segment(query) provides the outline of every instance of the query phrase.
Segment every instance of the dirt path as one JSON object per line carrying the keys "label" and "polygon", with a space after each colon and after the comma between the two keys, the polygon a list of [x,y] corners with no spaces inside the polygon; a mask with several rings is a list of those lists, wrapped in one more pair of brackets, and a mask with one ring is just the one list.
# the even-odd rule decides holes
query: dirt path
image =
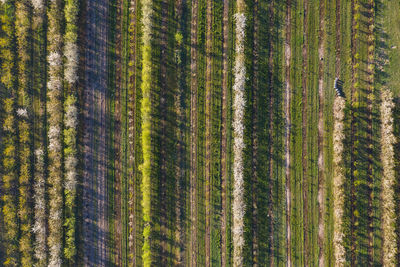
{"label": "dirt path", "polygon": [[252,172],[252,183],[251,187],[252,195],[252,260],[253,267],[258,266],[259,245],[258,242],[258,203],[257,199],[258,195],[258,181],[257,166],[258,144],[258,94],[258,87],[259,49],[258,41],[259,33],[258,0],[254,0],[253,16],[254,20],[253,39],[253,75],[252,110],[252,138],[251,136],[252,144],[252,158],[251,162]]}
{"label": "dirt path", "polygon": [[122,39],[121,20],[123,4],[123,0],[117,0],[116,25],[116,33],[115,42],[116,40],[115,51],[116,64],[115,73],[115,102],[114,125],[114,129],[110,129],[114,132],[114,165],[115,169],[114,184],[115,182],[114,191],[114,199],[115,227],[115,231],[114,235],[115,241],[115,264],[120,267],[122,263],[122,214],[121,209],[122,205],[121,196],[122,193],[121,188],[122,165],[121,152],[121,103],[120,99],[121,95],[122,76]]}
{"label": "dirt path", "polygon": [[310,254],[310,250],[309,246],[310,242],[309,237],[309,213],[308,209],[309,197],[308,191],[309,185],[308,178],[309,180],[308,161],[309,156],[308,145],[308,129],[309,125],[308,116],[308,92],[310,89],[307,82],[309,65],[308,67],[308,45],[309,47],[308,39],[309,17],[308,18],[309,8],[308,1],[304,0],[303,3],[304,14],[303,31],[302,59],[302,140],[302,154],[303,182],[302,186],[303,194],[303,222],[304,262],[304,266],[309,266]]}
{"label": "dirt path", "polygon": [[[343,163],[343,136],[341,136],[343,129],[343,120],[344,116],[343,112],[344,104],[340,104],[337,97],[336,97],[333,104],[333,112],[338,111],[338,114],[334,114],[333,145],[333,160],[337,162],[333,164],[334,173],[333,174],[333,218],[334,223],[333,244],[333,261],[335,265],[340,266],[344,264],[345,252],[342,235],[343,237],[343,216],[344,200],[339,197],[343,192],[342,188],[344,176],[342,167]],[[335,76],[340,78],[341,68],[341,33],[341,0],[336,0],[336,37],[335,52],[336,56],[335,65]]]}
{"label": "dirt path", "polygon": [[107,53],[108,19],[108,6],[109,4],[107,0],[97,0],[99,11],[98,16],[103,19],[99,24],[98,36],[99,38],[98,42],[99,48],[98,74],[99,82],[97,104],[99,108],[98,114],[99,118],[98,149],[98,175],[97,179],[98,183],[97,187],[98,203],[97,212],[98,210],[98,239],[97,243],[98,253],[98,267],[106,266],[107,260],[107,253],[106,240],[108,228],[107,211],[107,195],[108,195],[106,183],[106,167],[107,165],[105,143],[106,145],[106,103],[107,81]]}
{"label": "dirt path", "polygon": [[291,47],[291,0],[288,0],[287,2],[285,24],[285,30],[286,34],[285,39],[285,48],[284,52],[285,66],[285,77],[284,81],[285,89],[284,105],[285,115],[285,159],[286,193],[286,226],[287,248],[287,266],[291,266],[291,227],[290,223],[291,205],[290,177],[290,133],[291,129],[290,106],[291,99],[290,76]]}
{"label": "dirt path", "polygon": [[[83,140],[84,154],[83,188],[83,233],[84,237],[82,240],[84,244],[83,248],[84,262],[83,262],[85,266],[94,266],[95,255],[94,254],[95,237],[94,228],[95,221],[94,214],[94,191],[93,182],[94,178],[93,171],[93,133],[94,123],[93,119],[94,113],[94,108],[93,104],[94,100],[94,92],[93,88],[89,87],[93,79],[94,51],[94,42],[88,42],[86,51],[85,52],[85,77],[84,98],[85,100],[83,109],[84,117],[84,136]],[[87,4],[87,8],[86,17],[88,21],[94,21],[93,3],[92,5]],[[86,31],[86,40],[92,39],[94,34],[89,24]]]}
{"label": "dirt path", "polygon": [[[368,265],[373,267],[374,261],[374,222],[373,199],[373,188],[374,184],[373,169],[373,155],[373,131],[372,127],[373,119],[373,100],[372,100],[374,92],[374,56],[375,52],[374,41],[374,0],[369,0],[368,5],[368,47],[367,71],[368,75],[367,80],[368,85],[367,88],[367,99],[368,121],[367,131],[368,147],[367,149],[368,153],[368,167],[367,171],[368,177],[368,244]],[[371,46],[373,49],[369,49]]]}
{"label": "dirt path", "polygon": [[[274,187],[274,161],[273,156],[275,152],[273,143],[274,141],[274,130],[275,132],[274,119],[275,114],[274,105],[274,101],[276,101],[274,94],[274,81],[275,77],[274,72],[274,53],[276,48],[275,43],[273,39],[275,36],[275,29],[271,26],[269,32],[271,37],[269,40],[269,44],[270,48],[268,56],[268,80],[267,78],[269,89],[269,116],[270,126],[268,130],[269,146],[268,150],[269,160],[269,181],[268,190],[269,192],[268,215],[270,222],[270,234],[269,239],[270,243],[269,254],[269,266],[275,266],[275,258],[278,253],[275,251],[276,249],[274,237],[275,232],[274,215],[274,194],[275,196]],[[276,16],[275,7],[276,2],[272,1],[268,7],[270,16],[269,19],[269,25],[273,25]]]}
{"label": "dirt path", "polygon": [[190,65],[191,73],[191,102],[190,125],[191,125],[190,132],[191,149],[190,152],[190,201],[191,223],[190,233],[191,237],[190,250],[191,257],[190,262],[192,267],[197,266],[197,253],[198,249],[197,234],[197,167],[197,144],[198,140],[197,129],[197,62],[197,34],[198,12],[198,0],[193,0],[191,14],[192,12],[191,27],[191,67]]}
{"label": "dirt path", "polygon": [[335,73],[336,77],[339,77],[340,73],[341,66],[340,65],[340,58],[341,38],[341,30],[340,32],[341,26],[341,19],[340,14],[341,4],[341,0],[336,0],[336,35],[335,52],[336,56],[335,65]]}
{"label": "dirt path", "polygon": [[207,1],[206,14],[206,20],[207,24],[206,35],[206,74],[205,101],[205,173],[205,235],[205,266],[209,267],[211,263],[211,193],[212,195],[211,188],[211,163],[212,153],[211,149],[212,135],[212,88],[212,28],[213,21],[212,19],[213,5],[213,1]]}
{"label": "dirt path", "polygon": [[226,253],[227,251],[226,229],[227,219],[227,179],[228,169],[227,138],[227,106],[228,84],[228,45],[229,39],[228,26],[229,4],[229,0],[224,0],[223,3],[223,56],[222,86],[222,106],[221,121],[222,125],[221,138],[221,198],[222,202],[221,209],[222,216],[221,221],[221,265],[226,267],[227,257]]}
{"label": "dirt path", "polygon": [[[176,40],[175,47],[177,57],[174,63],[176,68],[177,78],[176,82],[178,88],[175,92],[174,99],[175,111],[176,109],[177,127],[175,133],[176,140],[178,140],[177,145],[177,155],[176,174],[175,187],[176,201],[175,214],[176,218],[175,239],[176,244],[174,248],[175,254],[175,259],[174,266],[187,266],[188,264],[185,257],[186,247],[186,229],[185,225],[186,221],[186,187],[186,157],[187,137],[185,109],[183,102],[186,97],[185,89],[182,84],[186,77],[184,66],[181,62],[182,60],[183,46],[184,41],[178,42]],[[175,7],[175,20],[178,21],[177,26],[176,33],[182,34],[185,30],[185,21],[182,21],[182,16],[186,3],[181,0],[177,0]]]}
{"label": "dirt path", "polygon": [[[84,264],[87,266],[105,266],[107,258],[106,241],[106,235],[108,227],[106,214],[107,208],[106,165],[106,126],[105,124],[107,80],[107,52],[108,16],[108,0],[87,0],[87,13],[86,43],[87,47],[86,54],[86,76],[84,113],[85,119],[84,150],[84,159],[85,163],[84,170],[83,190],[84,212]],[[97,128],[98,132],[94,133]]]}
{"label": "dirt path", "polygon": [[137,178],[135,168],[135,148],[136,120],[135,116],[136,106],[136,70],[137,66],[136,57],[136,46],[137,26],[136,22],[137,2],[136,0],[131,0],[129,8],[130,31],[129,42],[129,59],[130,63],[129,68],[129,81],[128,90],[129,102],[130,104],[128,114],[128,122],[129,158],[128,157],[129,167],[133,170],[129,176],[129,233],[128,244],[129,252],[128,250],[129,266],[135,266],[136,262],[136,240],[135,236],[136,230],[136,219],[135,221],[136,212],[135,207],[138,200],[135,196],[136,188],[135,186]]}
{"label": "dirt path", "polygon": [[161,164],[160,179],[160,230],[161,234],[160,239],[160,266],[167,266],[169,255],[168,247],[169,218],[171,215],[169,211],[170,199],[168,188],[168,179],[167,175],[168,161],[167,153],[168,145],[168,129],[167,131],[168,123],[167,123],[169,113],[167,101],[168,95],[167,71],[168,57],[168,45],[167,41],[168,35],[168,21],[169,13],[168,0],[161,0],[161,23],[160,46],[161,52],[160,61],[165,63],[160,65],[161,78],[160,83],[161,87],[160,98],[160,130],[161,134],[160,138],[161,142],[160,149],[160,160]]}
{"label": "dirt path", "polygon": [[357,133],[356,123],[355,110],[354,103],[359,101],[359,99],[355,98],[357,89],[354,86],[356,82],[355,77],[356,72],[354,67],[356,64],[355,53],[356,55],[357,48],[355,34],[356,36],[356,23],[354,18],[355,12],[355,4],[353,0],[351,3],[351,101],[352,105],[351,110],[351,168],[350,172],[351,176],[351,188],[350,192],[351,210],[351,224],[350,239],[351,245],[350,252],[351,266],[357,266],[358,264],[356,252],[357,240],[357,229],[356,225],[359,225],[358,218],[353,214],[356,209],[356,189],[354,183],[355,179],[354,172],[356,168],[355,164],[357,159],[355,155],[356,149],[355,144],[357,141],[358,134]]}
{"label": "dirt path", "polygon": [[319,42],[318,53],[319,60],[318,73],[318,95],[319,99],[318,122],[318,202],[319,206],[318,211],[318,248],[319,246],[318,265],[320,267],[325,267],[325,253],[324,249],[325,231],[325,178],[324,173],[325,173],[324,150],[324,107],[325,103],[324,84],[324,62],[323,60],[325,56],[325,2],[320,0],[320,15],[319,34],[318,38]]}

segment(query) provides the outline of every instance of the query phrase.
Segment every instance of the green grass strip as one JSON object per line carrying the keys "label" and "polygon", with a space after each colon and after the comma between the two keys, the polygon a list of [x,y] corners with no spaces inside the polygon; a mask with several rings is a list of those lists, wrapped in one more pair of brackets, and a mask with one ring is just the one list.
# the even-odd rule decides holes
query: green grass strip
{"label": "green grass strip", "polygon": [[151,173],[152,154],[151,127],[151,115],[152,105],[151,101],[152,71],[152,50],[151,46],[152,22],[152,0],[144,0],[142,12],[143,14],[143,39],[142,54],[142,82],[141,87],[143,98],[142,97],[141,108],[142,122],[141,127],[142,135],[141,140],[143,152],[143,162],[140,167],[142,174],[142,182],[141,186],[142,194],[143,222],[144,223],[143,232],[144,243],[142,248],[143,252],[142,258],[143,260],[143,266],[148,267],[152,266],[151,237],[152,231],[151,210],[152,196],[151,182],[152,184]]}

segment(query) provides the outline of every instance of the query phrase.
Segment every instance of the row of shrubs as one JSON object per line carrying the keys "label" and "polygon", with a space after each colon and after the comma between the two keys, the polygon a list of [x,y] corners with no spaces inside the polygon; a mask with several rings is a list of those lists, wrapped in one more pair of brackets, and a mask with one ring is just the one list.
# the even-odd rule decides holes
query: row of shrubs
{"label": "row of shrubs", "polygon": [[[77,0],[61,0],[49,1],[47,8],[43,0],[1,0],[1,58],[2,66],[1,81],[6,90],[6,96],[2,102],[3,110],[2,168],[3,192],[2,214],[4,225],[2,247],[5,266],[61,266],[64,259],[72,263],[76,255],[75,230],[76,226],[75,212],[77,171],[77,106],[76,89],[78,58],[77,37],[77,21],[79,4]],[[38,63],[43,55],[39,51],[47,50],[48,80],[37,82],[38,72],[45,71],[45,66]],[[47,101],[41,96],[43,92],[41,84],[46,84]],[[43,125],[43,117],[47,117],[47,125]],[[46,16],[48,20],[47,29],[44,28]],[[45,104],[48,115],[43,114]],[[44,45],[46,41],[41,39],[47,38],[47,49]],[[47,137],[41,137],[39,133],[45,133]],[[32,67],[41,65],[40,70]],[[31,90],[35,92],[32,99]],[[34,208],[31,211],[31,202]]]}

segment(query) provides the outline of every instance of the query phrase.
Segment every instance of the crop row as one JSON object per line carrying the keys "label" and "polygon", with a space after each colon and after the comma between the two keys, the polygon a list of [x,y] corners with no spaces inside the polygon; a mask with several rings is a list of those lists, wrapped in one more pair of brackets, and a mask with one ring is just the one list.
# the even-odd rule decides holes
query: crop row
{"label": "crop row", "polygon": [[[65,117],[63,113],[63,81],[65,73],[66,82],[72,84],[76,82],[78,57],[77,50],[77,18],[78,2],[68,1],[65,6],[66,24],[65,37],[67,41],[64,53],[66,61],[64,70],[62,45],[63,35],[62,26],[64,22],[62,6],[62,1],[52,1],[48,11],[48,28],[44,29],[45,10],[43,1],[20,1],[3,1],[1,6],[2,18],[2,83],[7,86],[7,96],[4,101],[4,111],[7,115],[4,119],[4,133],[11,132],[9,138],[3,139],[3,166],[6,171],[3,175],[4,204],[2,208],[6,237],[9,241],[2,244],[5,252],[2,258],[4,265],[43,266],[47,265],[60,266],[64,258],[73,262],[76,253],[75,230],[75,204],[76,170],[77,162],[76,155],[77,109],[75,105],[76,97],[70,84],[65,103]],[[46,48],[48,52],[47,62],[49,79],[45,81],[46,63]],[[63,226],[65,226],[66,240],[65,251],[63,251]],[[64,185],[63,165],[66,171]],[[63,200],[63,191],[66,195],[66,201]],[[47,49],[45,38],[48,38]],[[64,151],[62,141],[65,141]]]}
{"label": "crop row", "polygon": [[[297,265],[344,266],[351,262],[362,265],[379,264],[382,258],[387,266],[396,262],[398,255],[395,187],[397,174],[396,134],[396,84],[385,85],[375,70],[380,68],[375,61],[381,44],[375,40],[377,7],[371,0],[341,1],[310,0],[294,1],[221,1],[117,0],[100,11],[90,6],[83,12],[79,12],[80,1],[5,0],[1,4],[0,54],[1,60],[1,176],[0,257],[2,265],[73,266],[100,257],[118,266],[187,265],[214,266],[270,265],[274,266]],[[85,39],[103,29],[110,29],[106,36],[95,37],[108,47],[94,45],[82,58],[78,51],[86,51]],[[108,26],[86,25],[88,36],[77,25],[107,9],[108,18],[97,18]],[[81,81],[95,82],[106,77],[105,108],[100,104],[104,91],[94,91],[93,84],[80,85]],[[344,97],[334,96],[332,84],[336,77],[343,81]],[[105,188],[95,179],[103,168],[107,171]],[[86,103],[81,91],[93,94],[93,103]],[[95,70],[85,69],[85,77],[79,75],[80,63]],[[100,74],[99,62],[106,63],[107,75]],[[82,135],[89,136],[89,147],[82,145]],[[89,177],[81,177],[80,170],[84,163]],[[95,123],[103,115],[106,129]],[[81,186],[80,180],[92,182],[89,187]],[[86,199],[80,193],[96,191]],[[80,121],[85,113],[95,117],[86,116],[85,125]],[[107,55],[107,62],[94,55]]]}

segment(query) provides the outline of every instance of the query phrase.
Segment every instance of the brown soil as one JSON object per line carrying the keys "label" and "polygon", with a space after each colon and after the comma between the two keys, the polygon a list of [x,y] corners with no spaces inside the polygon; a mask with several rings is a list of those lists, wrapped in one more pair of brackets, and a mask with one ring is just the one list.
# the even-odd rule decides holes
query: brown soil
{"label": "brown soil", "polygon": [[[270,222],[270,237],[269,266],[275,266],[274,261],[276,254],[275,255],[274,226],[274,182],[272,177],[274,176],[274,169],[273,171],[274,161],[272,155],[274,155],[274,146],[272,145],[273,141],[274,125],[273,118],[274,120],[274,102],[275,100],[273,96],[273,81],[274,83],[273,71],[274,65],[273,58],[275,48],[274,41],[270,39],[269,43],[270,47],[268,63],[268,75],[269,97],[269,116],[270,126],[268,130],[269,140],[269,154],[270,155],[269,162],[269,189],[268,187],[269,195],[269,207],[268,215]],[[270,18],[269,25],[273,25],[275,19],[275,15],[274,2],[269,5]],[[269,32],[271,36],[275,36],[275,33],[273,27],[271,27]]]}
{"label": "brown soil", "polygon": [[309,244],[309,225],[308,202],[308,145],[307,139],[308,129],[308,93],[307,75],[308,69],[308,27],[309,21],[308,17],[309,9],[308,0],[304,0],[303,4],[304,12],[303,42],[302,51],[302,64],[303,68],[302,75],[302,135],[303,139],[302,150],[303,180],[303,238],[304,246],[303,244],[304,252],[304,265],[309,266],[310,251]]}
{"label": "brown soil", "polygon": [[122,263],[122,238],[121,195],[121,172],[122,168],[121,149],[121,106],[120,102],[121,88],[121,77],[122,71],[121,56],[122,50],[121,27],[121,19],[123,1],[119,0],[117,6],[116,38],[116,71],[115,94],[115,110],[114,119],[115,123],[114,140],[114,150],[115,154],[114,158],[115,168],[115,194],[114,192],[115,200],[115,264],[119,267]]}
{"label": "brown soil", "polygon": [[136,103],[136,31],[136,24],[137,0],[131,0],[129,10],[130,18],[131,35],[129,39],[129,73],[131,73],[129,77],[128,95],[129,99],[128,124],[128,133],[129,159],[128,157],[129,167],[133,170],[129,174],[129,221],[128,256],[129,266],[135,266],[136,262],[136,246],[135,244],[136,240],[135,236],[136,230],[135,210],[136,202],[135,194],[136,190],[135,186],[137,177],[134,166],[135,164],[135,143],[136,123],[135,119]]}
{"label": "brown soil", "polygon": [[86,14],[87,21],[86,28],[86,42],[87,46],[85,58],[85,83],[84,94],[85,98],[84,111],[85,130],[83,143],[84,153],[83,206],[84,266],[105,266],[108,258],[108,253],[106,245],[106,239],[108,231],[107,209],[108,209],[107,203],[106,168],[107,164],[106,149],[106,101],[107,79],[107,47],[108,25],[107,17],[108,3],[106,0],[88,0]]}
{"label": "brown soil", "polygon": [[[357,136],[357,130],[355,124],[354,107],[352,107],[351,114],[351,188],[350,192],[351,198],[351,225],[350,238],[351,246],[350,251],[351,266],[357,266],[356,247],[356,227],[355,227],[357,219],[354,215],[355,208],[355,193],[354,178],[353,174],[355,169],[354,162],[355,164],[355,149],[354,144],[356,140]],[[355,71],[354,67],[356,63],[356,60],[354,56],[356,54],[357,48],[355,36],[356,32],[355,25],[356,23],[354,19],[355,11],[354,3],[352,0],[351,5],[351,16],[352,20],[351,41],[351,47],[352,69],[352,74],[351,97],[352,103],[358,102],[358,99],[355,98],[356,89],[354,85],[356,81],[355,80]]]}
{"label": "brown soil", "polygon": [[189,253],[191,254],[190,265],[194,267],[197,266],[197,254],[198,250],[197,233],[197,162],[197,144],[198,140],[197,131],[197,64],[197,44],[198,2],[197,0],[193,0],[192,3],[191,34],[191,94],[190,133],[191,148],[190,151],[190,198],[191,226],[190,230],[191,240]]}
{"label": "brown soil", "polygon": [[291,0],[288,0],[286,9],[285,28],[286,35],[285,38],[285,49],[284,53],[285,63],[285,103],[285,118],[286,122],[285,127],[285,160],[286,192],[286,201],[287,205],[286,214],[286,225],[287,247],[287,266],[291,266],[291,227],[290,223],[291,205],[290,178],[290,130],[291,126],[290,111],[291,94],[290,81],[290,72],[291,50],[291,9],[292,7]]}
{"label": "brown soil", "polygon": [[251,161],[252,169],[252,234],[253,237],[252,242],[252,256],[253,266],[256,267],[258,262],[258,256],[259,252],[258,245],[258,210],[257,206],[258,186],[257,161],[258,145],[257,127],[258,119],[257,115],[258,113],[258,105],[257,101],[258,97],[258,44],[258,38],[259,20],[257,15],[258,11],[258,0],[255,0],[254,3],[253,15],[254,19],[254,27],[253,32],[254,36],[253,43],[253,62],[254,70],[253,77],[252,112],[252,163]]}
{"label": "brown soil", "polygon": [[[161,85],[160,102],[161,133],[160,158],[161,165],[160,180],[160,223],[161,238],[160,243],[160,266],[168,266],[168,257],[169,253],[168,248],[168,235],[169,229],[168,225],[169,209],[168,207],[169,203],[167,179],[167,148],[167,127],[168,111],[167,100],[168,96],[167,71],[167,64],[161,64],[160,68],[161,74],[160,87]],[[168,28],[168,16],[169,18],[168,9],[169,9],[167,0],[163,0],[161,3],[161,33],[160,40],[161,55],[160,62],[168,62],[167,40]]]}
{"label": "brown soil", "polygon": [[[368,69],[368,76],[367,80],[368,84],[367,93],[368,94],[367,99],[368,119],[367,134],[367,138],[369,147],[367,148],[368,154],[368,167],[367,171],[368,177],[368,186],[369,190],[368,199],[368,265],[373,267],[374,259],[374,249],[373,244],[374,240],[373,225],[374,216],[373,211],[373,202],[372,204],[373,196],[372,197],[373,189],[373,149],[372,151],[373,143],[372,134],[373,112],[372,108],[373,103],[372,99],[373,95],[374,73]],[[368,25],[374,25],[374,1],[370,0],[368,8],[370,9],[369,12]],[[374,56],[375,50],[368,51],[368,57],[367,66],[373,66],[374,62]],[[368,47],[373,46],[374,42],[372,38],[369,38],[374,36],[374,32],[372,28],[369,28],[368,35]]]}
{"label": "brown soil", "polygon": [[319,34],[318,38],[319,42],[318,55],[320,60],[319,63],[319,71],[318,90],[319,100],[318,123],[318,205],[319,209],[318,224],[318,245],[319,249],[318,262],[318,266],[323,267],[325,266],[325,253],[324,249],[325,231],[325,178],[324,173],[325,173],[324,150],[324,107],[325,99],[323,79],[324,77],[324,68],[323,59],[325,55],[325,2],[321,0],[319,10],[320,8],[320,15]]}
{"label": "brown soil", "polygon": [[227,257],[226,253],[227,251],[226,229],[227,217],[227,211],[230,207],[227,207],[227,171],[228,173],[227,166],[228,161],[227,148],[227,113],[228,75],[228,43],[229,39],[228,28],[229,0],[225,0],[223,3],[223,61],[222,84],[222,114],[221,119],[222,123],[221,144],[221,189],[222,207],[221,230],[221,247],[222,251],[221,256],[221,265],[226,267]]}
{"label": "brown soil", "polygon": [[212,120],[211,116],[212,110],[212,23],[213,25],[212,17],[213,1],[207,1],[206,18],[207,22],[206,39],[206,74],[205,113],[205,131],[206,129],[205,138],[205,205],[206,215],[205,240],[205,266],[207,267],[211,266],[211,253],[210,249],[211,243],[211,183],[211,163],[212,153],[211,149],[212,129]]}

